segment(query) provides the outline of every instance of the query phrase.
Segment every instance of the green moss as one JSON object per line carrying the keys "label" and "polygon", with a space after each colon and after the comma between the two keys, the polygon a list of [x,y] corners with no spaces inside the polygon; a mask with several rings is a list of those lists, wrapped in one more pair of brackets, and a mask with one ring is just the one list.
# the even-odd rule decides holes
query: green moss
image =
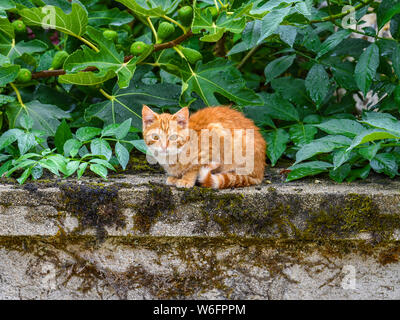
{"label": "green moss", "polygon": [[381,213],[371,197],[363,195],[354,194],[350,194],[342,199],[327,199],[321,206],[321,210],[310,213],[307,222],[307,226],[301,233],[301,237],[306,239],[331,238],[340,238],[356,236],[360,233],[365,232],[371,233],[377,242],[390,239],[394,231],[400,228],[400,217],[398,213]]}
{"label": "green moss", "polygon": [[95,228],[99,240],[104,240],[107,234],[105,227],[108,226],[113,226],[119,228],[125,227],[125,217],[122,213],[120,207],[120,202],[118,196],[118,189],[112,186],[111,187],[107,187],[102,184],[77,184],[65,183],[59,185],[62,196],[62,201],[64,205],[63,209],[69,212],[78,218],[79,223],[79,227],[76,232],[82,231],[88,228]]}
{"label": "green moss", "polygon": [[[378,246],[364,241],[349,241],[333,240],[317,242],[309,241],[277,241],[252,238],[228,237],[109,237],[103,245],[109,248],[117,247],[121,250],[149,250],[158,256],[159,261],[169,261],[180,260],[179,265],[172,263],[166,267],[168,271],[154,274],[139,264],[132,262],[125,271],[110,270],[99,266],[90,260],[88,253],[93,251],[91,244],[96,240],[91,236],[70,235],[62,239],[55,237],[0,237],[0,247],[35,256],[37,264],[50,261],[56,268],[57,282],[66,286],[72,278],[80,279],[80,292],[96,291],[100,287],[112,289],[120,298],[127,298],[128,291],[143,287],[151,296],[161,299],[178,299],[190,297],[199,293],[217,289],[228,300],[232,294],[232,284],[228,286],[227,279],[235,280],[234,275],[229,276],[226,271],[239,271],[242,275],[251,277],[250,267],[255,266],[268,270],[271,277],[280,276],[292,281],[286,277],[284,270],[288,265],[299,264],[311,268],[316,265],[320,266],[321,262],[310,262],[308,257],[315,253],[326,259],[356,254],[360,256],[372,257],[382,264],[397,262],[400,246],[400,242],[381,242]],[[150,262],[157,265],[157,259]]]}
{"label": "green moss", "polygon": [[[289,219],[295,214],[290,208],[296,203],[284,203],[278,200],[271,203],[262,204],[240,193],[225,193],[209,189],[194,187],[193,189],[189,189],[184,192],[181,198],[181,204],[198,203],[205,222],[201,229],[207,229],[208,223],[213,222],[217,224],[221,230],[227,235],[235,235],[238,231],[260,236],[271,235],[287,238],[289,233],[293,226]],[[280,197],[275,193],[272,197],[272,199]]]}
{"label": "green moss", "polygon": [[158,184],[148,183],[149,190],[146,196],[143,201],[137,203],[133,206],[136,212],[133,218],[134,222],[134,229],[142,232],[148,233],[151,227],[157,220],[162,214],[168,213],[175,209],[175,205],[173,200],[173,196],[170,187],[162,184]]}
{"label": "green moss", "polygon": [[126,169],[124,173],[132,174],[141,173],[162,173],[163,169],[158,165],[153,165],[149,164],[147,160],[145,155],[141,153],[139,154],[137,153],[130,157],[130,159]]}

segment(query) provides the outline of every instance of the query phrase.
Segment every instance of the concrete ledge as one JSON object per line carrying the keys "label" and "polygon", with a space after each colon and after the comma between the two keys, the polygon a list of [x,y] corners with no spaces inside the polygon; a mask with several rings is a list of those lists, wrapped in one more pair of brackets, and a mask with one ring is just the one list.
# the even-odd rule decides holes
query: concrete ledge
{"label": "concrete ledge", "polygon": [[348,239],[397,240],[399,236],[400,222],[400,183],[386,180],[384,184],[373,182],[359,184],[334,184],[325,181],[288,183],[277,182],[249,188],[217,191],[196,187],[192,189],[179,189],[166,186],[162,184],[164,178],[159,175],[145,175],[143,176],[126,176],[104,184],[93,181],[49,183],[39,183],[22,187],[11,185],[0,185],[0,236],[23,235],[54,236],[59,233],[89,235],[99,234],[117,236],[206,236],[211,237],[234,236],[270,239],[314,240],[323,239]]}
{"label": "concrete ledge", "polygon": [[95,179],[79,181],[42,181],[21,187],[13,184],[0,184],[0,299],[185,299],[189,298],[212,299],[361,299],[400,298],[399,279],[400,182],[374,177],[364,183],[338,184],[323,180],[311,180],[284,184],[278,170],[270,170],[263,185],[251,188],[219,191],[197,188],[188,190],[167,187],[163,184],[164,176],[147,174],[114,177],[106,183]]}

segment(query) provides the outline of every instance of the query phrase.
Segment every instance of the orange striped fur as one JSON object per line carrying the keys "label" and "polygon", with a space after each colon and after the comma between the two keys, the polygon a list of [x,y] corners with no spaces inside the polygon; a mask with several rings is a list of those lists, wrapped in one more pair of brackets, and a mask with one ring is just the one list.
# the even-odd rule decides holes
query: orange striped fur
{"label": "orange striped fur", "polygon": [[[188,108],[183,108],[175,114],[158,114],[154,112],[147,106],[143,106],[142,114],[143,120],[143,131],[144,139],[149,148],[156,151],[160,158],[156,158],[166,171],[168,176],[167,184],[185,188],[193,187],[197,180],[202,186],[217,189],[240,187],[245,187],[262,183],[264,174],[266,143],[255,124],[241,113],[226,106],[209,107],[200,110],[189,117]],[[254,165],[250,167],[251,171],[246,174],[241,174],[244,164],[235,162],[235,154],[231,162],[226,159],[226,150],[230,150],[233,155],[242,146],[242,155],[246,154],[247,149],[251,151],[251,146],[246,146],[246,137],[247,133],[237,140],[232,139],[236,129],[253,129],[255,141],[251,140],[254,145]],[[201,134],[205,128],[214,133],[217,141],[221,141],[219,146],[212,143],[213,140],[209,137],[207,145],[207,139],[201,140]],[[186,156],[190,161],[181,161],[177,154]],[[213,157],[214,152],[220,156],[216,163]],[[197,146],[196,152],[189,152],[189,148]],[[159,161],[161,158],[169,161]],[[178,160],[172,161],[173,157]]]}

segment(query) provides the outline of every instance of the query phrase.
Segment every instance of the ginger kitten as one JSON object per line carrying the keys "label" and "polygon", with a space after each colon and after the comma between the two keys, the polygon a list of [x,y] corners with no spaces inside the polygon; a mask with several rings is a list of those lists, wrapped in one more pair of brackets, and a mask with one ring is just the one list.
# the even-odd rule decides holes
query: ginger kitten
{"label": "ginger kitten", "polygon": [[147,106],[143,104],[142,115],[144,140],[151,154],[166,171],[168,176],[166,184],[188,188],[193,187],[197,180],[202,186],[218,189],[249,186],[261,183],[264,175],[266,143],[253,121],[247,118],[241,113],[226,106],[208,107],[198,111],[189,117],[189,111],[187,107],[183,108],[174,114],[158,114],[154,112]]}

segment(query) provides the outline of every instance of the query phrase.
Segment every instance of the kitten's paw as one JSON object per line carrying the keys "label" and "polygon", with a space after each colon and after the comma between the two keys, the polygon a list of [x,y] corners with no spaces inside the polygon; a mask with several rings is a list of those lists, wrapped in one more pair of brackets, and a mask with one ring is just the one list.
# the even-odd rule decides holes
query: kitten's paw
{"label": "kitten's paw", "polygon": [[166,181],[166,184],[169,185],[176,185],[178,180],[178,179],[172,176],[169,176]]}
{"label": "kitten's paw", "polygon": [[194,187],[195,183],[196,182],[188,181],[187,181],[183,179],[179,179],[178,181],[177,179],[176,186],[179,188],[190,188]]}

